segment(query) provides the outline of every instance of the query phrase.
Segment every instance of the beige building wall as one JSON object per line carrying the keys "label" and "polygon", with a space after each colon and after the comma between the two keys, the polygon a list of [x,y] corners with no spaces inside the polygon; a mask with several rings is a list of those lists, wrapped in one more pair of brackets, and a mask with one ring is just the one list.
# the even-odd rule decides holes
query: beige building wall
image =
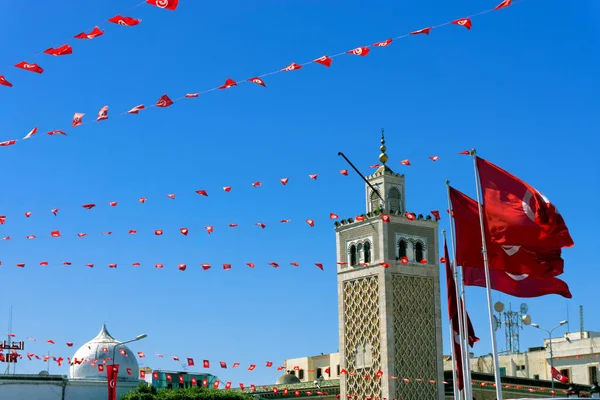
{"label": "beige building wall", "polygon": [[[321,372],[321,376],[326,380],[339,378],[340,366],[339,357],[339,353],[331,353],[314,356],[297,358],[286,360],[284,364],[286,371],[288,371],[299,378],[301,382],[313,382],[319,378],[318,372]],[[327,368],[329,368],[329,372],[327,372]]]}

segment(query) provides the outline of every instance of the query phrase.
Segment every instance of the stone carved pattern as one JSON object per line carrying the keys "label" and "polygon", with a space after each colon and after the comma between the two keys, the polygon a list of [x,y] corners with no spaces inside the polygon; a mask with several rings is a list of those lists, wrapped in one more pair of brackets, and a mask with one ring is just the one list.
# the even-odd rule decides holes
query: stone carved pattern
{"label": "stone carved pattern", "polygon": [[[402,399],[437,400],[438,396],[437,385],[429,382],[429,380],[437,380],[436,326],[435,321],[435,288],[433,278],[408,276],[395,274],[392,279],[393,307],[394,351],[395,369],[394,376],[397,376],[395,398]],[[402,378],[410,378],[410,383],[403,383]]]}
{"label": "stone carved pattern", "polygon": [[[343,282],[343,310],[344,320],[345,362],[346,368],[349,373],[346,377],[345,394],[356,395],[360,398],[368,397],[375,398],[382,398],[381,379],[374,379],[377,372],[381,367],[381,350],[378,281],[377,276],[373,276],[350,281]],[[372,364],[363,368],[357,367],[355,357],[357,345],[365,346],[367,344],[371,344]]]}

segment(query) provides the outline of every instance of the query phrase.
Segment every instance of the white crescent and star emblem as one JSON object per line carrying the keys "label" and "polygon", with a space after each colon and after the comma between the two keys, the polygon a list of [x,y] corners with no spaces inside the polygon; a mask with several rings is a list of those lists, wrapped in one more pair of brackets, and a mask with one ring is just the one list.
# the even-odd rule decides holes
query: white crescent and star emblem
{"label": "white crescent and star emblem", "polygon": [[169,0],[157,0],[156,3],[157,6],[161,8],[166,8],[169,4]]}
{"label": "white crescent and star emblem", "polygon": [[516,281],[522,281],[528,278],[529,276],[529,274],[514,275],[507,272],[505,272],[510,278]]}
{"label": "white crescent and star emblem", "polygon": [[518,252],[520,250],[521,246],[514,246],[502,245],[501,247],[507,255],[512,256]]}

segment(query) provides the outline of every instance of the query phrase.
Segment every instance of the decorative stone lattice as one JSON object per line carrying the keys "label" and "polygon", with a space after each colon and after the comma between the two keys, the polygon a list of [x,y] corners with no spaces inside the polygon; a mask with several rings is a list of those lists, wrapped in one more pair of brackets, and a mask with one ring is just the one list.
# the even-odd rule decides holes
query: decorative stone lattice
{"label": "decorative stone lattice", "polygon": [[[393,306],[394,310],[393,314],[395,375],[400,378],[396,381],[396,393],[394,397],[398,399],[423,400],[438,400],[438,395],[437,385],[428,381],[437,379],[436,333],[435,304],[435,288],[433,278],[408,276],[398,274],[394,274],[392,278]],[[403,383],[402,378],[409,378],[411,383]]]}
{"label": "decorative stone lattice", "polygon": [[[382,398],[381,379],[374,379],[376,374],[381,369],[381,342],[379,308],[378,278],[373,276],[350,281],[343,282],[343,302],[345,353],[345,363],[347,370],[356,372],[356,374],[347,374],[346,379],[346,394],[356,395],[360,398],[368,397],[375,398]],[[372,352],[372,364],[363,367],[357,366],[355,353],[357,346],[365,346],[371,344]]]}

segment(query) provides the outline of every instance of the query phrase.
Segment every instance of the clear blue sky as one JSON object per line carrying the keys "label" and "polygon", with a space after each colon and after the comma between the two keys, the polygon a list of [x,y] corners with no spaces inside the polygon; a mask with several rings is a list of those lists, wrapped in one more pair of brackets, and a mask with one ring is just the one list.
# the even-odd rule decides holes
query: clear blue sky
{"label": "clear blue sky", "polygon": [[[279,0],[206,2],[182,0],[176,13],[142,5],[126,15],[144,19],[138,27],[128,28],[104,23],[105,36],[89,41],[73,41],[75,54],[63,57],[39,56],[34,59],[47,70],[42,76],[10,67],[122,11],[137,1],[108,0],[99,2],[29,0],[4,4],[0,36],[5,37],[0,66],[15,88],[0,87],[0,140],[23,137],[34,126],[41,127],[37,138],[0,150],[3,172],[0,214],[9,216],[0,233],[14,240],[0,243],[2,287],[0,294],[0,331],[7,331],[8,305],[14,305],[14,333],[38,338],[26,351],[46,353],[45,338],[57,341],[53,353],[70,357],[65,340],[81,344],[96,335],[103,321],[118,339],[125,340],[144,332],[150,336],[132,348],[137,351],[259,365],[256,371],[211,369],[224,381],[264,384],[273,382],[280,373],[263,367],[267,359],[279,365],[287,358],[338,351],[338,331],[334,233],[329,212],[348,218],[364,211],[364,186],[357,176],[342,177],[337,171],[348,167],[336,153],[343,150],[365,174],[377,160],[380,128],[385,126],[391,168],[406,173],[408,209],[420,213],[446,209],[445,180],[474,196],[472,161],[456,152],[474,147],[483,156],[531,183],[558,205],[577,245],[565,251],[565,278],[575,296],[570,302],[556,296],[527,300],[534,320],[543,326],[553,326],[571,310],[571,330],[578,330],[577,307],[582,304],[587,312],[586,329],[600,329],[593,317],[600,274],[595,266],[598,184],[598,83],[600,36],[600,6],[591,1],[563,2],[524,1],[504,10],[474,19],[472,31],[454,25],[434,31],[430,36],[408,37],[363,57],[340,57],[330,69],[318,65],[266,78],[267,89],[247,84],[134,116],[116,116],[140,103],[153,104],[165,92],[173,98],[219,85],[228,77],[242,79],[371,43],[494,7],[497,1],[419,2]],[[490,351],[484,289],[468,289],[468,309],[481,339],[474,352],[484,355]],[[109,105],[110,120],[69,130],[67,137],[49,137],[46,131],[68,127],[74,112],[83,112],[90,121],[103,105]],[[529,328],[522,331],[522,349],[541,344],[541,334]],[[177,362],[149,357],[143,361],[152,368],[179,369]],[[200,263],[233,263],[233,271],[200,271]],[[42,362],[22,362],[17,371],[36,372],[43,368]],[[59,228],[65,237],[51,240],[48,232]],[[493,297],[517,305],[521,301],[497,294]],[[82,210],[80,204],[97,202],[95,210]],[[191,228],[188,238],[177,233],[178,227]],[[177,272],[177,263],[188,263],[187,272]],[[271,260],[283,265],[278,271],[266,265]],[[302,222],[309,217],[317,221],[314,229]],[[195,194],[197,189],[209,190],[208,199]],[[217,227],[210,237],[204,230],[205,224]],[[163,237],[152,236],[152,229],[165,229]],[[314,261],[326,264],[324,273],[313,266]],[[277,181],[284,176],[291,178],[286,188]],[[40,268],[41,260],[53,261],[52,267]],[[241,225],[235,231],[225,227],[232,221]],[[268,225],[264,231],[253,225],[260,220]],[[250,260],[258,266],[254,271],[243,265]],[[220,189],[226,184],[234,187],[228,195]],[[427,160],[429,155],[440,155],[437,164]],[[128,229],[139,229],[139,236],[126,235]],[[91,236],[78,240],[76,232],[87,232]],[[308,180],[309,173],[320,173],[317,181]],[[92,271],[82,266],[90,261],[97,265]],[[149,197],[147,204],[138,204],[137,197]],[[114,231],[113,236],[99,237],[101,231]],[[289,225],[278,224],[283,217],[293,220]],[[17,262],[27,262],[25,270],[14,267]],[[153,269],[154,263],[165,263],[164,270]],[[264,182],[260,189],[250,186],[256,180]],[[137,260],[143,265],[136,270],[129,265]],[[298,261],[302,266],[294,270],[289,261]],[[58,218],[48,210],[61,207]],[[449,223],[444,212],[440,230]],[[398,165],[408,157],[412,167]],[[116,209],[106,204],[118,199]],[[71,260],[73,267],[58,265]]]}

